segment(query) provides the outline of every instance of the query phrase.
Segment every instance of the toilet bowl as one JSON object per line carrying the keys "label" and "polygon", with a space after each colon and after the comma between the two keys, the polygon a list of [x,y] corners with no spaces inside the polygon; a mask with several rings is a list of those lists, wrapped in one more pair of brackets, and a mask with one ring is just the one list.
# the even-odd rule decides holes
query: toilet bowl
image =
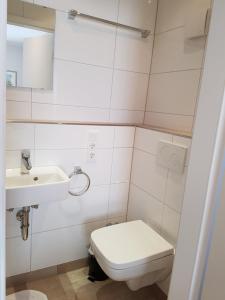
{"label": "toilet bowl", "polygon": [[174,255],[174,247],[171,245],[149,226],[142,221],[138,220],[106,227],[93,231],[91,235],[91,247],[99,264],[106,274],[112,279],[116,281],[125,281],[131,290],[137,290],[143,287],[163,280],[171,273]]}
{"label": "toilet bowl", "polygon": [[47,296],[44,294],[38,291],[30,290],[25,290],[7,296],[6,299],[7,300],[48,300]]}

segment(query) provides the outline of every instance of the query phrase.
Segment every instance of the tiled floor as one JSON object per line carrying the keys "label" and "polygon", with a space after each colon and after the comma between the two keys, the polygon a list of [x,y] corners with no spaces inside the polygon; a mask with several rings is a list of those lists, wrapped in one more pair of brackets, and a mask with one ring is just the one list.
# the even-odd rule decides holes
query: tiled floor
{"label": "tiled floor", "polygon": [[7,294],[26,289],[32,289],[40,291],[46,294],[49,300],[167,300],[163,293],[159,290],[157,286],[147,287],[135,292],[129,290],[125,283],[120,282],[116,282],[109,280],[93,283],[87,280],[87,268],[83,268],[78,270],[77,270],[55,276],[50,277],[39,280],[29,282],[25,285],[15,286],[17,287],[11,287],[7,289]]}

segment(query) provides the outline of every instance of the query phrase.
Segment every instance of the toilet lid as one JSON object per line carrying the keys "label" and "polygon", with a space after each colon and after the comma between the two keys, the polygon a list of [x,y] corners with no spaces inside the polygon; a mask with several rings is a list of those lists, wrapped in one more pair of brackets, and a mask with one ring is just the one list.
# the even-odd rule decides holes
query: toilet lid
{"label": "toilet lid", "polygon": [[6,299],[7,300],[48,300],[47,296],[44,294],[38,291],[30,290],[25,290],[7,296]]}
{"label": "toilet lid", "polygon": [[112,268],[117,269],[124,269],[133,266],[146,263],[155,260],[174,254],[174,247],[171,245],[149,226],[142,221],[138,220],[139,221],[134,221],[105,227],[94,231],[91,235],[91,245],[93,250],[96,255],[103,258],[105,262]]}

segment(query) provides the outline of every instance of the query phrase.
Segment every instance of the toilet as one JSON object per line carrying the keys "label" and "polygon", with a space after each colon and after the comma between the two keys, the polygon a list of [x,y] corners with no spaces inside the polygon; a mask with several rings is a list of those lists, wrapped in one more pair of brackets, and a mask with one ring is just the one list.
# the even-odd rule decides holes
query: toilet
{"label": "toilet", "polygon": [[6,299],[7,300],[48,300],[47,296],[44,294],[38,291],[32,290],[25,290],[7,296]]}
{"label": "toilet", "polygon": [[92,232],[91,237],[91,247],[99,264],[105,273],[112,279],[116,281],[125,281],[131,290],[137,290],[145,286],[151,285],[166,279],[171,272],[173,263],[174,253],[174,247],[170,244],[147,224],[140,220],[118,224],[98,229]]}

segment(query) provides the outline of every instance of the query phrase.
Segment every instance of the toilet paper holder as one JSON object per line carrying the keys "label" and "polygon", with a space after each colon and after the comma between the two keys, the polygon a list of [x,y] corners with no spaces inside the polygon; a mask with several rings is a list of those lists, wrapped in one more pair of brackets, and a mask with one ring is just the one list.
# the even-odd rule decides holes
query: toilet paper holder
{"label": "toilet paper holder", "polygon": [[84,175],[86,177],[87,181],[86,185],[85,186],[81,191],[77,192],[73,192],[69,190],[69,194],[73,196],[80,196],[87,192],[90,186],[91,182],[89,175],[82,170],[80,166],[75,166],[73,172],[68,176],[71,180],[73,176],[80,175]]}

